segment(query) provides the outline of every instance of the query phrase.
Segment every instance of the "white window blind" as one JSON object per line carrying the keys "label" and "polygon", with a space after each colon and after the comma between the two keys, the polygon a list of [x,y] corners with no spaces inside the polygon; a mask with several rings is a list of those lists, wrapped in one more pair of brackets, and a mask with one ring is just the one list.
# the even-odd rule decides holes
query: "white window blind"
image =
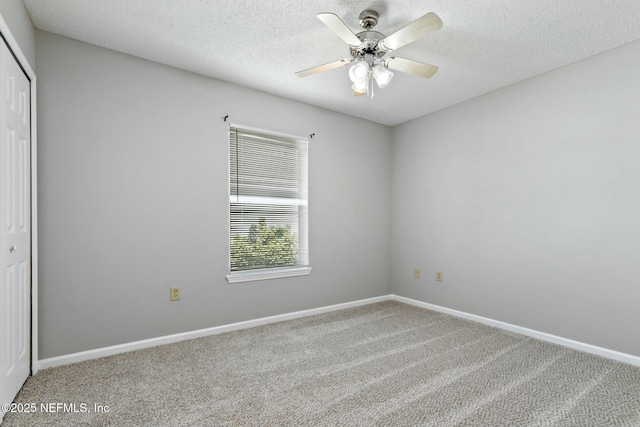
{"label": "white window blind", "polygon": [[230,156],[230,276],[243,272],[269,269],[277,271],[309,266],[308,237],[308,143],[307,139],[234,126],[230,126],[229,136]]}

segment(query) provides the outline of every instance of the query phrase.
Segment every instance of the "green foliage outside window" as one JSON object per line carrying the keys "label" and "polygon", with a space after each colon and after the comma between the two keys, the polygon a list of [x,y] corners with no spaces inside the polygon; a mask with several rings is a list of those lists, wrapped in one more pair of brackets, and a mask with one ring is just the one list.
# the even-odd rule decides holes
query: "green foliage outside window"
{"label": "green foliage outside window", "polygon": [[297,259],[297,236],[291,232],[290,226],[267,226],[265,218],[259,218],[258,223],[251,226],[248,236],[236,234],[231,237],[231,271],[296,265]]}

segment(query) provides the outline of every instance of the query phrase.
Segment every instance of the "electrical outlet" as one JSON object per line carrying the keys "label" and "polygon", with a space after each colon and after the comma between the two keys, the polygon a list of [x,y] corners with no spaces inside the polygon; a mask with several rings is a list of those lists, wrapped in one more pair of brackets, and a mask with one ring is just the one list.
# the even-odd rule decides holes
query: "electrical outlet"
{"label": "electrical outlet", "polygon": [[420,269],[414,269],[414,277],[417,279],[419,279],[421,275],[421,273]]}
{"label": "electrical outlet", "polygon": [[180,288],[176,287],[174,288],[170,288],[170,301],[176,301],[180,300]]}
{"label": "electrical outlet", "polygon": [[441,272],[437,272],[436,275],[436,280],[440,282],[444,281],[443,280],[443,273]]}

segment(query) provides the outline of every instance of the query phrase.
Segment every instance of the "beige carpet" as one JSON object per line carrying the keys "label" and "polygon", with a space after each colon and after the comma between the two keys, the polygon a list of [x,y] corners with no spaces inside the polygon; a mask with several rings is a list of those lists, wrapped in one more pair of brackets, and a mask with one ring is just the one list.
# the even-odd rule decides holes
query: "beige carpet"
{"label": "beige carpet", "polygon": [[[29,379],[15,401],[39,406],[35,413],[8,413],[2,426],[103,426],[339,426],[640,426],[640,368],[590,355],[427,310],[391,301],[224,334],[41,371]],[[78,413],[48,413],[41,411],[40,404],[73,403]],[[94,404],[109,405],[109,412],[94,413]]]}

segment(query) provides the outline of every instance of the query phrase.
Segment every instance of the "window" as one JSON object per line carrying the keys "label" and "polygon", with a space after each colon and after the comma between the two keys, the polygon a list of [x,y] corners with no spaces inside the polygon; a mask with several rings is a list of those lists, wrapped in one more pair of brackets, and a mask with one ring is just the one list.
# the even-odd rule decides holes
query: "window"
{"label": "window", "polygon": [[309,274],[308,227],[308,190],[307,185],[308,141],[302,138],[232,125],[229,132],[230,162],[229,200],[230,212],[230,273],[226,278],[231,283],[246,281]]}

